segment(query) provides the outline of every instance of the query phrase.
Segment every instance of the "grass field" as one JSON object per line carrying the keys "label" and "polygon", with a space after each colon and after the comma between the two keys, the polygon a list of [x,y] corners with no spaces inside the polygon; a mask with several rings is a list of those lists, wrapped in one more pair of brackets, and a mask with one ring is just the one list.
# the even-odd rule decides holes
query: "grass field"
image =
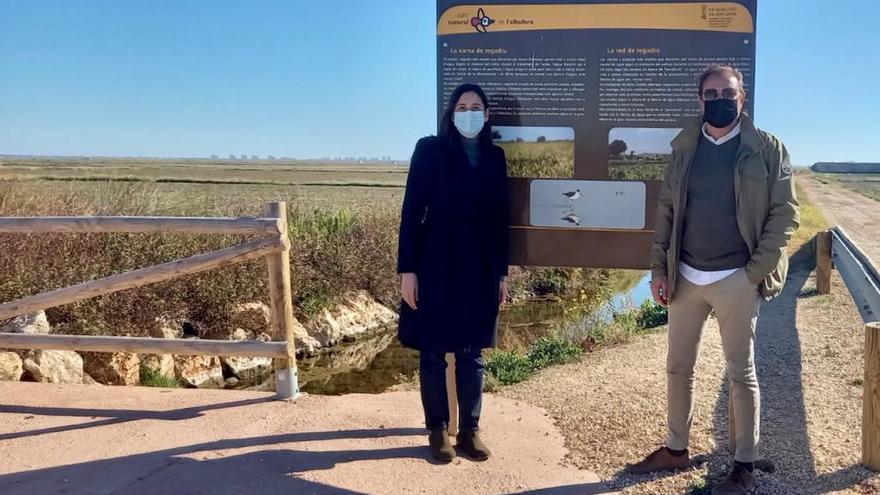
{"label": "grass field", "polygon": [[880,174],[838,174],[814,173],[813,176],[822,183],[837,183],[853,191],[875,200],[880,201]]}
{"label": "grass field", "polygon": [[574,141],[553,141],[551,142],[503,142],[495,143],[504,149],[508,164],[508,174],[512,177],[560,178],[569,178],[573,176],[574,170]]}
{"label": "grass field", "polygon": [[649,180],[662,181],[668,164],[668,158],[633,159],[625,158],[609,159],[609,178],[617,180]]}
{"label": "grass field", "polygon": [[110,180],[134,182],[244,184],[265,185],[326,185],[405,186],[407,166],[371,165],[355,165],[339,163],[265,161],[258,166],[252,163],[221,160],[155,160],[115,159],[65,160],[58,159],[18,160],[6,159],[0,161],[0,178],[23,180],[83,181],[87,180],[98,181]]}

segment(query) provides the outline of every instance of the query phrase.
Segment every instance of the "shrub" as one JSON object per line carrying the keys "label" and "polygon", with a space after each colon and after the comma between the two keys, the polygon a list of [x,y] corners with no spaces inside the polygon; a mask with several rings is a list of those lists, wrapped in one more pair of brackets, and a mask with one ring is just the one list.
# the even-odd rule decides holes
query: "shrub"
{"label": "shrub", "polygon": [[668,323],[668,312],[667,308],[658,304],[650,300],[646,300],[640,307],[638,311],[637,324],[644,329],[649,329],[664,325]]}
{"label": "shrub", "polygon": [[539,369],[547,366],[568,363],[580,355],[581,349],[572,342],[556,336],[541,337],[530,346],[527,357],[535,369]]}
{"label": "shrub", "polygon": [[520,382],[528,378],[534,371],[532,364],[528,358],[511,351],[496,350],[490,355],[486,365],[486,371],[490,374],[502,385],[508,385]]}
{"label": "shrub", "polygon": [[167,388],[181,388],[182,386],[180,382],[175,378],[158,373],[142,364],[140,368],[140,382],[141,386]]}

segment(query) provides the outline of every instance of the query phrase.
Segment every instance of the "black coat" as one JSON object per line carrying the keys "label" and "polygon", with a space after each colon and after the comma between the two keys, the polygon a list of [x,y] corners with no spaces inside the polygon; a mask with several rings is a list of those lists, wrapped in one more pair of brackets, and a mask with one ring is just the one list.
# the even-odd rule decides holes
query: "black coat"
{"label": "black coat", "polygon": [[501,277],[507,276],[508,260],[508,199],[506,158],[502,149],[493,145],[481,147],[478,165],[472,166],[460,144],[451,148],[436,136],[419,139],[411,160],[402,210],[398,254],[398,273],[416,273],[418,281],[418,297],[417,310],[412,310],[405,302],[401,303],[400,339],[405,346],[418,349],[451,352],[467,347],[487,348],[495,346],[499,305],[499,285]]}

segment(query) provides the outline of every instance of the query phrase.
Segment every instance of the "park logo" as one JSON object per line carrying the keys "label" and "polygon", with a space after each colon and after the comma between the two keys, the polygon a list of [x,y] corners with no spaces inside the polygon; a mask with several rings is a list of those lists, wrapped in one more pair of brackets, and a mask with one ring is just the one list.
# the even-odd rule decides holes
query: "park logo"
{"label": "park logo", "polygon": [[707,20],[707,5],[705,4],[703,4],[701,10],[701,19],[706,20]]}
{"label": "park logo", "polygon": [[487,27],[496,22],[495,20],[486,15],[483,8],[479,8],[476,16],[471,18],[470,24],[479,32],[487,32]]}

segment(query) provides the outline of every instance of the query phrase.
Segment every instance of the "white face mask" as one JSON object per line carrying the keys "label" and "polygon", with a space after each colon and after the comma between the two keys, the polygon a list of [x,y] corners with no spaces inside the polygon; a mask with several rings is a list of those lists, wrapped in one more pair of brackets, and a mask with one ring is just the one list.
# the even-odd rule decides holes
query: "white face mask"
{"label": "white face mask", "polygon": [[467,138],[473,138],[477,136],[483,128],[485,120],[485,115],[483,111],[456,111],[454,114],[453,123],[461,135]]}

